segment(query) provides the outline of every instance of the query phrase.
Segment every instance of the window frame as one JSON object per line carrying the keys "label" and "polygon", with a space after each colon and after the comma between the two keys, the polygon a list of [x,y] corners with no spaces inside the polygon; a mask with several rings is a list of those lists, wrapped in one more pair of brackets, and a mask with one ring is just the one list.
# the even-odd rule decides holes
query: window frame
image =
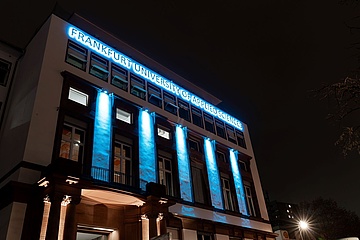
{"label": "window frame", "polygon": [[[70,40],[68,40],[67,49],[65,57],[65,62],[83,71],[86,71],[88,60],[88,56],[89,50],[84,47]],[[75,54],[72,53],[76,53],[85,58],[83,59]],[[67,59],[72,59],[72,61],[71,61]],[[75,64],[78,63],[79,65]],[[70,53],[69,51],[70,48]]]}
{"label": "window frame", "polygon": [[[4,59],[0,58],[0,72],[4,70],[5,74],[4,73],[4,78],[2,79],[0,79],[0,86],[2,86],[6,87],[11,71],[12,63],[8,61],[7,61]],[[1,67],[3,66],[2,63],[7,66],[8,67]]]}
{"label": "window frame", "polygon": [[109,61],[102,57],[101,57],[93,52],[91,52],[90,57],[90,63],[89,70],[89,74],[98,78],[106,82],[108,82],[107,81],[109,74]]}
{"label": "window frame", "polygon": [[122,90],[127,92],[128,90],[129,85],[128,76],[128,71],[116,65],[112,64],[111,67],[111,84],[116,87]]}

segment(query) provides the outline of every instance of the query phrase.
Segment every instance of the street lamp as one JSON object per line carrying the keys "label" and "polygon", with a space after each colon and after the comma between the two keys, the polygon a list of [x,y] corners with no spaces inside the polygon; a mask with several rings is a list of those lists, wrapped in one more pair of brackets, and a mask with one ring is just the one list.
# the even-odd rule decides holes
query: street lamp
{"label": "street lamp", "polygon": [[307,221],[302,220],[301,219],[298,223],[299,230],[301,239],[303,239],[303,235],[302,233],[303,231],[307,231],[309,229],[309,225]]}

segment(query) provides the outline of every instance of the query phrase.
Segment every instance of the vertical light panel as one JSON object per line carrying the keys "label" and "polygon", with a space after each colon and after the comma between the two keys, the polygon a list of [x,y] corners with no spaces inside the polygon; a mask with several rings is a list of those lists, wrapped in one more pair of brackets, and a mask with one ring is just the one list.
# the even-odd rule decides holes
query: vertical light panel
{"label": "vertical light panel", "polygon": [[109,95],[105,92],[99,90],[97,95],[95,116],[94,127],[93,155],[92,164],[92,176],[96,179],[105,181],[109,181],[109,174],[110,160],[111,152],[110,154],[111,142],[111,123],[112,95]]}
{"label": "vertical light panel", "polygon": [[239,169],[238,164],[238,160],[237,156],[238,154],[236,150],[230,149],[230,159],[231,167],[233,175],[234,182],[235,186],[239,209],[240,213],[247,215],[248,215],[246,204],[246,201],[244,189],[242,178]]}
{"label": "vertical light panel", "polygon": [[192,195],[191,183],[190,168],[189,153],[188,155],[187,144],[186,139],[187,131],[186,127],[182,127],[178,125],[176,127],[176,144],[177,156],[179,173],[180,187],[181,197],[183,200],[191,202],[193,200]]}
{"label": "vertical light panel", "polygon": [[49,216],[51,204],[49,197],[46,197],[44,200],[44,206],[42,222],[40,236],[39,240],[45,240],[46,236],[46,234],[48,223]]}
{"label": "vertical light panel", "polygon": [[213,206],[219,209],[224,209],[223,205],[222,196],[222,189],[220,184],[220,180],[219,173],[216,161],[215,152],[215,142],[205,137],[204,142],[204,149],[206,162],[210,191],[212,203]]}
{"label": "vertical light panel", "polygon": [[154,128],[154,122],[152,114],[147,111],[148,110],[141,109],[139,115],[139,162],[140,186],[142,190],[146,190],[146,183],[151,182],[156,182],[157,170],[157,165],[155,153]]}

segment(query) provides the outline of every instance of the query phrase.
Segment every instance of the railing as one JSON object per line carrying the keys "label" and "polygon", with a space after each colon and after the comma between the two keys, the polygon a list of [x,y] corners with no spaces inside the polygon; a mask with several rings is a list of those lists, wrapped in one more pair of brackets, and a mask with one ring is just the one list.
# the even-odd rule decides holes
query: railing
{"label": "railing", "polygon": [[91,169],[91,178],[96,181],[100,181],[103,184],[107,184],[116,187],[121,187],[139,189],[139,186],[146,185],[147,181],[134,177],[132,175],[124,173],[117,171],[112,171],[108,169],[99,167],[92,166]]}

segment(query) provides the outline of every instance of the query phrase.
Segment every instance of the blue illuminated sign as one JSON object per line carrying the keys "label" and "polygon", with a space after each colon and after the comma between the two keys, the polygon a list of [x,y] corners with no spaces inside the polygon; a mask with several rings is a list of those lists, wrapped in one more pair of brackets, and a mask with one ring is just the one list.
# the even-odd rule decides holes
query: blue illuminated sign
{"label": "blue illuminated sign", "polygon": [[243,132],[243,127],[240,121],[193,94],[153,71],[149,69],[123,54],[118,51],[107,45],[81,30],[72,26],[68,27],[68,35],[70,38],[83,45],[95,52],[109,59],[115,63],[120,65],[138,76],[148,80],[160,87],[195,106],[235,127]]}

